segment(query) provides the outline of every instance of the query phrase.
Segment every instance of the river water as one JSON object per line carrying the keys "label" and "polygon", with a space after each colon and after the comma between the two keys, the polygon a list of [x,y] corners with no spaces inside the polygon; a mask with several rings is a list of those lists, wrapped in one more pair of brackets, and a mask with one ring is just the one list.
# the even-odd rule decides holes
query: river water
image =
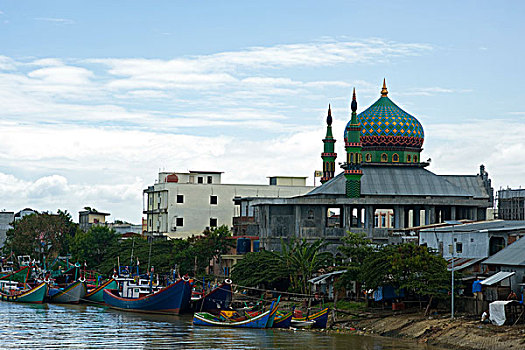
{"label": "river water", "polygon": [[192,326],[192,315],[175,316],[151,315],[114,310],[103,306],[46,304],[37,305],[0,302],[0,349],[175,349],[298,349],[302,350],[313,349],[368,349],[372,350],[405,349],[436,350],[437,348],[403,340],[355,335],[327,334],[321,332],[245,329],[233,329]]}

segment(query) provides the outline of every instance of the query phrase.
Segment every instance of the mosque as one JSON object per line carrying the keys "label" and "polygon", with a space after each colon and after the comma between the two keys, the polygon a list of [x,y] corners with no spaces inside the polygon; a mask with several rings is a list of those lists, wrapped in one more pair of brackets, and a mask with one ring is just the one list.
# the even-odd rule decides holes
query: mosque
{"label": "mosque", "polygon": [[[357,115],[357,101],[354,89],[351,105],[351,117],[344,131],[344,143],[346,154],[344,161],[337,164],[344,170],[337,174],[335,146],[336,140],[333,135],[331,110],[329,106],[326,122],[326,135],[323,140],[324,148],[321,157],[323,162],[322,185],[303,195],[290,198],[243,198],[244,203],[241,207],[241,217],[253,212],[253,225],[250,231],[258,234],[261,246],[267,250],[280,250],[281,239],[293,236],[310,240],[323,238],[330,243],[329,249],[334,251],[347,231],[363,232],[377,243],[390,243],[396,241],[395,235],[407,228],[453,220],[467,219],[475,221],[486,219],[487,208],[493,207],[493,190],[487,173],[481,164],[479,174],[467,175],[438,175],[426,169],[430,163],[422,161],[421,154],[424,138],[424,131],[421,124],[415,117],[404,111],[389,98],[385,81],[383,81],[380,98],[363,112]],[[391,212],[391,226],[377,219],[377,212]]]}

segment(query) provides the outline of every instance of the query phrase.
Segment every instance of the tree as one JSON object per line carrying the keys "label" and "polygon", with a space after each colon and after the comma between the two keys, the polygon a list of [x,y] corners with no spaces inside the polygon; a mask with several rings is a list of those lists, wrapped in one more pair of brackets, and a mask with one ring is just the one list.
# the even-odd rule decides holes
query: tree
{"label": "tree", "polygon": [[384,246],[377,249],[368,256],[364,261],[361,269],[360,276],[368,288],[376,288],[380,286],[388,284],[400,289],[404,289],[417,295],[430,297],[430,302],[433,297],[446,295],[444,291],[450,290],[450,275],[447,269],[447,263],[441,256],[430,250],[425,246],[421,246],[410,243],[405,244]]}
{"label": "tree", "polygon": [[277,284],[289,281],[289,271],[283,263],[282,259],[277,253],[266,251],[259,252],[255,252],[247,253],[242,260],[238,261],[232,270],[232,278],[237,284],[249,287],[255,287],[261,285],[267,287],[271,285]]}
{"label": "tree", "polygon": [[9,230],[6,235],[6,241],[3,248],[4,252],[8,252],[12,251],[17,255],[30,255],[34,257],[40,257],[47,260],[56,258],[65,248],[67,251],[67,244],[72,228],[65,212],[59,214],[39,213],[25,216],[20,220],[13,222],[13,228]]}
{"label": "tree", "polygon": [[356,288],[357,294],[356,296],[360,294],[361,283],[360,276],[363,263],[368,256],[373,252],[374,248],[370,239],[368,239],[364,233],[359,233],[347,232],[347,235],[342,240],[342,245],[338,248],[346,256],[346,262],[345,264],[346,272],[342,274],[337,284],[347,288],[351,287],[353,282],[356,282]]}
{"label": "tree", "polygon": [[204,230],[202,236],[195,236],[188,239],[193,253],[194,261],[194,274],[203,274],[205,270],[210,264],[210,260],[215,259],[220,263],[221,255],[228,253],[231,248],[234,247],[234,242],[228,237],[231,237],[231,232],[227,226],[223,225],[219,227]]}
{"label": "tree", "polygon": [[118,242],[119,235],[114,230],[104,226],[93,226],[86,232],[79,231],[72,240],[70,247],[70,251],[74,260],[81,261],[85,261],[90,268],[97,268],[104,260],[107,256],[110,247],[114,245]]}

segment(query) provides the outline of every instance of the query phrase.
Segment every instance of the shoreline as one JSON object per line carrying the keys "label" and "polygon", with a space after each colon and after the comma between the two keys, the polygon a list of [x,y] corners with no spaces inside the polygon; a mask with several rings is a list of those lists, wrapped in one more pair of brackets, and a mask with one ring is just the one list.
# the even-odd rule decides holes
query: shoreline
{"label": "shoreline", "polygon": [[497,326],[490,324],[482,324],[479,319],[460,315],[452,321],[446,314],[440,315],[424,316],[423,312],[416,313],[402,313],[391,315],[358,319],[339,319],[336,324],[332,324],[324,331],[329,332],[380,336],[385,337],[406,339],[439,347],[446,347],[465,350],[477,350],[488,349],[492,350],[525,349],[525,324],[510,326]]}

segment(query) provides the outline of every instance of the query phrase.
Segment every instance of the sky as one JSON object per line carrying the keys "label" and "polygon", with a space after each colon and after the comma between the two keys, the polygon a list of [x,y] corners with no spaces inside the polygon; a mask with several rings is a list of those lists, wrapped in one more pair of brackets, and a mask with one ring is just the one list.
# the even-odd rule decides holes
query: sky
{"label": "sky", "polygon": [[78,211],[87,206],[111,213],[110,219],[141,223],[143,190],[154,183],[160,170],[182,172],[190,170],[223,171],[223,183],[266,184],[270,175],[308,176],[307,184],[314,184],[313,171],[321,169],[321,154],[328,104],[332,104],[333,128],[339,160],[344,158],[343,130],[350,117],[351,88],[356,88],[359,113],[378,100],[384,77],[392,100],[422,123],[426,135],[421,160],[431,159],[428,169],[438,174],[478,174],[481,163],[485,165],[495,189],[525,185],[525,138],[524,69],[525,1],[270,1],[44,1],[0,0],[0,210],[15,211],[28,207],[41,211],[68,210],[78,222]]}

